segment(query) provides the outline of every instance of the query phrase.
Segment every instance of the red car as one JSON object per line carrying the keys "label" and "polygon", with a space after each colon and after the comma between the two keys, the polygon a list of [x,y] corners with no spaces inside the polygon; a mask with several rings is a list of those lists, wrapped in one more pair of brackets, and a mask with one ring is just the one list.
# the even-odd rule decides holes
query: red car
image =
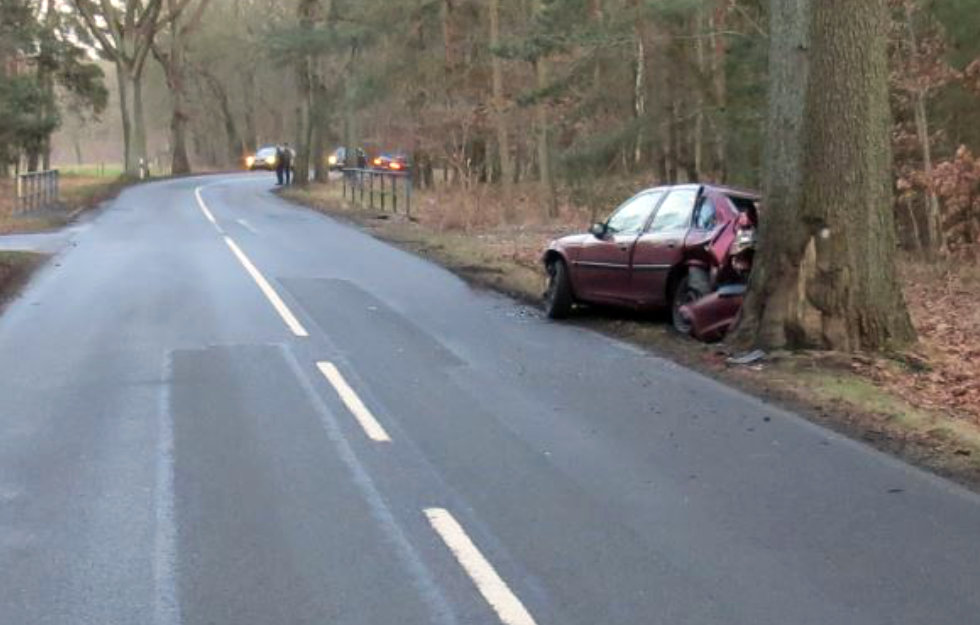
{"label": "red car", "polygon": [[606,221],[592,226],[589,233],[568,236],[551,242],[542,259],[549,279],[545,299],[547,316],[557,319],[567,316],[575,303],[596,303],[630,307],[641,310],[671,307],[674,326],[685,334],[691,332],[691,318],[681,313],[680,308],[712,293],[721,280],[728,284],[732,278],[725,276],[729,252],[741,234],[755,230],[758,220],[759,194],[727,187],[689,184],[646,189],[620,205]]}

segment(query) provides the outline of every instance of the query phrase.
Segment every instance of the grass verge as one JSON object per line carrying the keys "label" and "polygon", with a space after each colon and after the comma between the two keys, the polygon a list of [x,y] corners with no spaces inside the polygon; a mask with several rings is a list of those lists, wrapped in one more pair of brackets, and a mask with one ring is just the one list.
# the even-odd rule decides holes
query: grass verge
{"label": "grass verge", "polygon": [[[980,418],[971,405],[938,399],[917,389],[943,385],[942,361],[930,361],[928,354],[942,353],[946,346],[939,342],[918,309],[929,309],[929,299],[919,302],[915,271],[906,271],[906,293],[922,339],[923,356],[895,358],[802,352],[770,354],[763,362],[748,366],[730,366],[726,361],[730,354],[724,345],[704,345],[673,333],[663,321],[620,311],[582,311],[572,322],[640,345],[751,394],[783,406],[829,428],[980,491]],[[463,223],[447,228],[447,217],[434,205],[446,199],[419,196],[417,213],[411,217],[358,208],[342,199],[339,184],[286,188],[280,194],[297,203],[356,224],[374,236],[442,264],[476,285],[494,289],[537,306],[545,284],[537,257],[549,239],[587,224],[545,223],[520,226],[503,226],[465,217]],[[965,341],[978,341],[972,329],[967,329]]]}
{"label": "grass verge", "polygon": [[26,283],[32,272],[43,263],[47,256],[30,252],[8,251],[0,251],[0,311],[13,298]]}
{"label": "grass verge", "polygon": [[115,196],[133,181],[124,177],[114,177],[83,175],[62,175],[60,183],[60,200],[57,205],[44,209],[18,214],[14,213],[12,203],[14,192],[12,182],[5,180],[0,182],[0,235],[5,234],[40,232],[60,228],[70,223],[80,214]]}

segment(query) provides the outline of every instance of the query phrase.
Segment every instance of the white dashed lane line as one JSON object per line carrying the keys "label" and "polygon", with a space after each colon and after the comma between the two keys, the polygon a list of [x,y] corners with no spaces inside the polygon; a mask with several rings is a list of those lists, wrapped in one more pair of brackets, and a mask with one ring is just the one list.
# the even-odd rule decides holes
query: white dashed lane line
{"label": "white dashed lane line", "polygon": [[481,594],[494,610],[504,625],[536,625],[535,621],[520,600],[511,590],[476,546],[450,512],[441,508],[427,508],[424,512],[434,530],[446,544],[459,563],[472,580]]}
{"label": "white dashed lane line", "polygon": [[224,240],[239,261],[256,283],[294,335],[301,337],[308,337],[308,332],[290,310],[270,284],[233,240],[229,236],[224,236]]}
{"label": "white dashed lane line", "polygon": [[391,442],[390,436],[363,403],[334,364],[324,361],[317,363],[317,367],[332,386],[342,401],[361,426],[369,438],[377,442]]}

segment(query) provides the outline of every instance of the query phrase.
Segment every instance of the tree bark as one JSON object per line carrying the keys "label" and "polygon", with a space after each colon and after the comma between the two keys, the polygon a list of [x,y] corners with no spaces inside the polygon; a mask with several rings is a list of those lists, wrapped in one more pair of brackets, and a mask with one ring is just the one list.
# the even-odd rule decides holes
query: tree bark
{"label": "tree bark", "polygon": [[915,336],[897,277],[890,136],[892,121],[889,105],[887,48],[888,20],[886,0],[822,0],[814,5],[811,34],[814,50],[807,96],[802,219],[815,248],[815,269],[804,284],[806,297],[818,314],[802,326],[805,343],[840,351],[875,350],[912,342]]}
{"label": "tree bark", "polygon": [[142,72],[131,74],[130,78],[132,90],[132,109],[133,113],[132,122],[132,150],[134,162],[138,165],[140,159],[147,163],[147,141],[145,119],[143,101],[143,95]]}
{"label": "tree bark", "polygon": [[135,162],[133,158],[132,141],[132,133],[129,109],[128,92],[126,71],[121,62],[116,62],[117,83],[118,87],[122,130],[123,134],[124,154],[124,159],[123,163],[125,172],[131,172],[135,171]]}
{"label": "tree bark", "polygon": [[[891,118],[888,104],[887,19],[885,0],[821,0],[813,4],[809,30],[812,47],[804,100],[802,136],[787,112],[800,113],[800,78],[779,53],[772,56],[769,156],[769,210],[764,214],[759,256],[751,287],[759,293],[746,302],[746,320],[756,325],[755,343],[763,348],[806,347],[844,351],[888,349],[905,345],[915,336],[896,275],[895,260],[896,247],[892,195],[890,137]],[[805,2],[773,0],[772,46],[798,45]],[[788,166],[772,160],[789,145],[793,151],[784,153]]]}
{"label": "tree bark", "polygon": [[741,320],[733,335],[733,342],[770,349],[786,348],[800,334],[797,328],[798,310],[802,304],[799,292],[801,265],[807,242],[799,218],[803,172],[803,121],[806,108],[806,93],[809,75],[810,22],[811,0],[770,0],[769,90],[764,175],[765,208],[760,218],[759,241],[747,297],[742,307]]}

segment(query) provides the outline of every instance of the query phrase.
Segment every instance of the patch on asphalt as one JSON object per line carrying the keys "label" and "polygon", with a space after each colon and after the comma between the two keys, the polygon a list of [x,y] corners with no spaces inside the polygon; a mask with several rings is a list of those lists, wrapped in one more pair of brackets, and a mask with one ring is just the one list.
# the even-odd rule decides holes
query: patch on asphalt
{"label": "patch on asphalt", "polygon": [[464,365],[463,361],[435,338],[414,324],[411,320],[350,281],[337,279],[283,279],[279,281],[318,325],[338,346],[350,352],[376,355],[385,361],[397,362],[406,366],[448,367]]}

